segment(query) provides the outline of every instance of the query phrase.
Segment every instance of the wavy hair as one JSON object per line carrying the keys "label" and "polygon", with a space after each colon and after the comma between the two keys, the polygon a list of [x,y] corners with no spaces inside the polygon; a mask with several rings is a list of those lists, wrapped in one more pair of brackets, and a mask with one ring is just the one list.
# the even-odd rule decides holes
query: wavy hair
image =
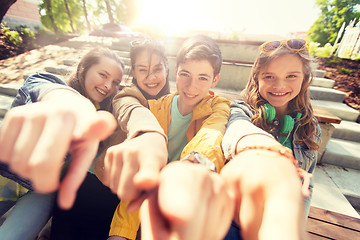
{"label": "wavy hair", "polygon": [[304,142],[307,145],[309,149],[316,150],[319,146],[315,141],[315,139],[308,136],[314,136],[317,131],[317,121],[314,115],[310,100],[309,88],[311,84],[313,77],[311,66],[312,59],[309,54],[308,50],[305,48],[304,50],[296,52],[289,49],[283,45],[276,50],[268,54],[260,54],[254,63],[249,81],[246,87],[242,93],[242,96],[254,113],[254,115],[251,119],[253,124],[271,133],[275,131],[275,126],[274,126],[266,121],[266,115],[263,106],[267,101],[260,95],[259,88],[259,83],[258,79],[261,68],[266,66],[275,59],[286,54],[290,54],[298,56],[303,65],[304,77],[299,94],[289,102],[288,109],[290,110],[287,114],[292,115],[299,111],[303,116],[297,121],[300,121],[300,125],[298,129],[298,138],[294,140],[298,143]]}

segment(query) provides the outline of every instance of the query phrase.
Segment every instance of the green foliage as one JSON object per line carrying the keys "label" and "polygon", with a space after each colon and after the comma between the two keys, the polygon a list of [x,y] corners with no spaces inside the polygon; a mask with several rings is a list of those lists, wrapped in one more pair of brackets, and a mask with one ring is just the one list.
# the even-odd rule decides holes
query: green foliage
{"label": "green foliage", "polygon": [[339,67],[339,72],[343,74],[348,75],[353,72],[353,70],[344,68],[345,67],[341,67],[340,69]]}
{"label": "green foliage", "polygon": [[326,59],[325,62],[326,63],[330,65],[338,65],[341,61],[342,60],[338,57],[333,56],[331,57]]}
{"label": "green foliage", "polygon": [[338,43],[337,46],[333,47],[330,43],[325,44],[325,46],[324,47],[320,47],[320,43],[315,42],[311,42],[310,45],[309,49],[310,55],[322,58],[327,58],[331,57],[333,52],[335,52],[336,48],[340,45]]}
{"label": "green foliage", "polygon": [[21,46],[29,49],[34,48],[34,44],[35,36],[34,32],[32,31],[28,28],[24,26],[20,26],[16,27],[16,30],[11,30],[8,26],[7,28],[6,23],[1,23],[1,27],[2,31],[9,41],[10,41],[15,45],[19,47]]}
{"label": "green foliage", "polygon": [[[70,20],[66,12],[64,0],[51,0],[51,11],[54,18],[54,22],[58,29],[59,33],[67,33],[72,32],[71,26],[70,24]],[[84,29],[86,29],[85,25],[85,21],[83,18],[83,14],[81,1],[75,0],[67,0],[67,1],[72,18],[73,24],[75,31],[80,32]],[[40,19],[44,27],[51,30],[54,30],[51,22],[50,15],[48,12],[45,1],[39,4]]]}
{"label": "green foliage", "polygon": [[[108,12],[105,4],[105,0],[85,0],[87,14],[92,29],[101,27],[101,25],[109,22]],[[54,18],[55,25],[58,29],[59,33],[68,33],[72,32],[69,16],[67,14],[65,7],[64,0],[51,0],[51,12]],[[86,22],[83,5],[83,0],[67,0],[72,19],[73,26],[76,33],[82,33],[87,31],[87,27]],[[125,23],[127,19],[127,15],[130,11],[129,5],[134,0],[123,0],[119,1],[115,0],[107,0],[111,8],[111,13],[115,23]],[[50,30],[54,30],[50,17],[50,14],[47,9],[45,0],[39,4],[39,9],[41,21],[44,27]]]}
{"label": "green foliage", "polygon": [[21,46],[22,42],[22,39],[19,32],[14,30],[12,30],[3,23],[1,23],[1,27],[4,34],[13,44],[17,46]]}
{"label": "green foliage", "polygon": [[360,13],[357,9],[360,5],[360,0],[317,0],[316,4],[320,9],[322,14],[319,17],[311,27],[308,32],[308,35],[311,41],[318,42],[322,47],[327,43],[334,44],[338,33],[343,23],[348,24],[355,18],[359,19]]}

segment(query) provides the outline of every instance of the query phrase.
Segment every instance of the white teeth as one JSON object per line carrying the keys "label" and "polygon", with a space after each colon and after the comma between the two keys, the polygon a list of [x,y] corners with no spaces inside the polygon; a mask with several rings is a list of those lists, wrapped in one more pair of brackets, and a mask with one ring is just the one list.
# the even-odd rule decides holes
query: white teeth
{"label": "white teeth", "polygon": [[193,98],[197,95],[190,95],[185,93],[186,96],[190,98]]}
{"label": "white teeth", "polygon": [[285,95],[287,93],[271,93],[271,94],[279,96]]}
{"label": "white teeth", "polygon": [[97,91],[103,95],[106,95],[107,93],[101,89],[97,88],[96,89]]}
{"label": "white teeth", "polygon": [[152,84],[146,84],[147,86],[151,88],[154,87],[158,86],[158,84],[156,83]]}

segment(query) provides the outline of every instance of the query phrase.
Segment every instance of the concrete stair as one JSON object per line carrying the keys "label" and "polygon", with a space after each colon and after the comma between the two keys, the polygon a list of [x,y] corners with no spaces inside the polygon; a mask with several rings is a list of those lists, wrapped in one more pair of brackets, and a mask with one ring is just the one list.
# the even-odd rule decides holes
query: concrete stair
{"label": "concrete stair", "polygon": [[344,120],[351,121],[355,122],[359,115],[359,111],[356,110],[343,103],[339,102],[330,101],[322,100],[311,100],[311,104],[321,107],[331,113],[339,117]]}
{"label": "concrete stair", "polygon": [[15,83],[12,83],[8,84],[0,84],[0,117],[2,122],[2,119],[10,108],[15,96],[17,95],[18,91],[18,90],[22,84]]}
{"label": "concrete stair", "polygon": [[310,95],[311,99],[316,100],[323,100],[333,102],[338,102],[342,103],[346,95],[344,92],[330,88],[326,88],[312,85],[311,87],[310,85]]}
{"label": "concrete stair", "polygon": [[312,86],[315,86],[327,88],[332,88],[334,86],[335,82],[334,80],[318,77],[315,77],[312,82]]}

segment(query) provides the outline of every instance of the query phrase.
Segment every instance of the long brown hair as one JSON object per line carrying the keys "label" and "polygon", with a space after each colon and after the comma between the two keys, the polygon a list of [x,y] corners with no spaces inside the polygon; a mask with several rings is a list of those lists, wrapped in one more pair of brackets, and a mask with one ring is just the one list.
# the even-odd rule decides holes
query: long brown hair
{"label": "long brown hair", "polygon": [[[90,99],[85,89],[85,78],[88,71],[92,66],[99,63],[101,57],[106,57],[112,59],[118,63],[120,68],[123,73],[124,69],[124,64],[118,55],[109,49],[100,47],[101,48],[95,48],[91,50],[82,58],[77,67],[74,73],[69,77],[68,81],[68,85],[76,90],[85,97]],[[100,104],[100,110],[112,111],[112,99],[114,96],[114,94],[104,99]]]}
{"label": "long brown hair", "polygon": [[249,105],[254,114],[251,120],[253,124],[269,132],[275,132],[275,127],[267,122],[264,108],[262,107],[267,101],[260,95],[259,88],[259,83],[258,79],[261,68],[265,67],[273,60],[286,54],[292,54],[298,56],[303,65],[304,77],[299,94],[288,103],[289,114],[291,115],[299,111],[302,115],[300,121],[300,125],[298,129],[298,138],[294,139],[299,143],[305,142],[309,149],[315,150],[319,147],[314,138],[308,136],[314,136],[317,131],[317,121],[314,116],[312,107],[310,101],[309,87],[310,87],[313,77],[311,66],[311,61],[312,61],[307,48],[301,51],[296,52],[289,49],[283,45],[273,52],[266,54],[260,54],[254,63],[249,81],[246,87],[242,93],[242,96]]}

